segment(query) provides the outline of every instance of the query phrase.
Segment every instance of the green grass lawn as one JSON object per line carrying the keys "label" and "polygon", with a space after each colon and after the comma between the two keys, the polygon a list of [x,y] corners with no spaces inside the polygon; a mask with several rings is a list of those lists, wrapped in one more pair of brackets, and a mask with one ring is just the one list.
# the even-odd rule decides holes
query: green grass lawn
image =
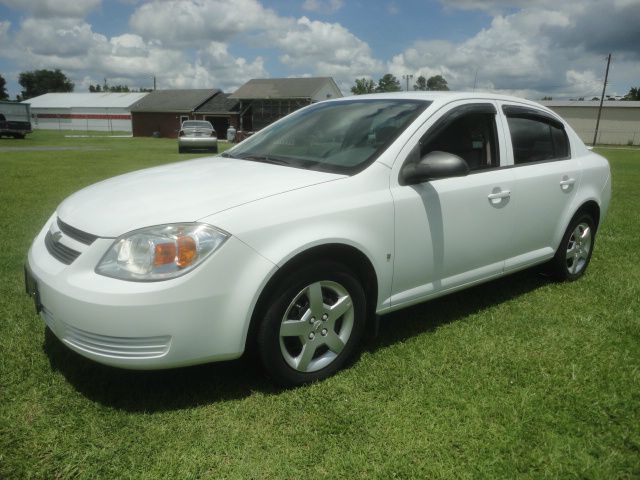
{"label": "green grass lawn", "polygon": [[[24,140],[0,139],[0,479],[109,478],[294,478],[582,478],[605,479],[640,478],[640,269],[636,264],[640,243],[640,150],[599,150],[610,160],[615,178],[611,208],[598,236],[589,272],[577,283],[555,284],[530,270],[384,317],[379,337],[368,340],[363,353],[353,366],[327,381],[294,390],[277,390],[252,365],[238,361],[160,372],[123,371],[95,364],[69,351],[47,332],[23,289],[22,267],[30,242],[59,202],[77,189],[119,173],[196,156],[177,154],[176,140],[143,138],[66,138],[58,132],[38,131]],[[55,150],[2,151],[15,146],[60,148]]]}

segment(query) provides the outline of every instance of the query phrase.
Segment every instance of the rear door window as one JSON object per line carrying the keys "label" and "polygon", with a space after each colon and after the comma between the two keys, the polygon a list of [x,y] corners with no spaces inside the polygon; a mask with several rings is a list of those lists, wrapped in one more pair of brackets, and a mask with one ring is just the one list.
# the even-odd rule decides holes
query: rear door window
{"label": "rear door window", "polygon": [[569,141],[562,123],[544,112],[540,112],[525,107],[506,106],[502,108],[506,114],[513,148],[514,160],[515,165],[544,161],[565,159],[570,157]]}

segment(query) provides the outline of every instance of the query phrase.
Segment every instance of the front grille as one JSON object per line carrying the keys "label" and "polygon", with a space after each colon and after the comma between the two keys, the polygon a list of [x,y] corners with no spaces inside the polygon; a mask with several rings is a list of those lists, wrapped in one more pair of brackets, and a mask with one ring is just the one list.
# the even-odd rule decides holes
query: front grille
{"label": "front grille", "polygon": [[86,245],[90,245],[99,237],[80,230],[65,223],[58,218],[57,220],[57,224],[60,229],[64,234],[77,241]]}
{"label": "front grille", "polygon": [[171,340],[171,336],[137,337],[118,337],[102,335],[89,332],[64,324],[65,330],[63,341],[77,348],[92,354],[97,355],[115,358],[130,359],[139,359],[160,357],[166,354],[169,350]]}
{"label": "front grille", "polygon": [[55,240],[50,230],[45,237],[45,245],[49,253],[55,258],[59,261],[67,265],[69,265],[82,253],[72,249]]}

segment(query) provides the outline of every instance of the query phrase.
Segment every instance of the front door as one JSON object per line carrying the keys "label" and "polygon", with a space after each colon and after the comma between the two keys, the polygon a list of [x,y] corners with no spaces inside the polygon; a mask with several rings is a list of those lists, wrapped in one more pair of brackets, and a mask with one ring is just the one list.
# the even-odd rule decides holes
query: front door
{"label": "front door", "polygon": [[468,105],[451,105],[423,135],[418,132],[414,145],[408,144],[398,161],[404,163],[420,158],[431,151],[445,151],[463,157],[470,169],[468,176],[447,178],[429,181],[416,185],[403,186],[399,182],[391,187],[395,208],[395,259],[391,302],[393,306],[417,302],[453,289],[502,274],[504,268],[505,250],[511,239],[513,218],[510,194],[513,183],[513,170],[500,168],[500,159],[504,144],[496,124],[496,109],[492,102]]}

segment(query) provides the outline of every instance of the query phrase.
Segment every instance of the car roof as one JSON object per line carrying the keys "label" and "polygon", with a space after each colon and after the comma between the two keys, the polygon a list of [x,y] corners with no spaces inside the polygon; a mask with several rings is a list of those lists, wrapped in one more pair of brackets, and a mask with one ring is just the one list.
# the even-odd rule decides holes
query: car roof
{"label": "car roof", "polygon": [[359,95],[353,95],[335,99],[328,100],[325,102],[338,102],[358,100],[386,99],[413,100],[421,100],[433,102],[439,107],[448,103],[455,101],[484,101],[482,100],[509,102],[533,107],[547,112],[555,117],[560,118],[557,114],[548,108],[536,102],[513,96],[486,92],[445,91],[411,91],[407,92],[400,92],[378,93]]}
{"label": "car roof", "polygon": [[402,99],[423,100],[446,103],[459,100],[489,100],[513,102],[521,103],[544,108],[543,106],[538,103],[518,97],[507,95],[485,92],[444,91],[410,91],[408,92],[400,92],[378,93],[359,95],[353,95],[336,99],[328,100],[333,102],[346,101],[358,99],[379,99],[383,98],[390,99]]}

